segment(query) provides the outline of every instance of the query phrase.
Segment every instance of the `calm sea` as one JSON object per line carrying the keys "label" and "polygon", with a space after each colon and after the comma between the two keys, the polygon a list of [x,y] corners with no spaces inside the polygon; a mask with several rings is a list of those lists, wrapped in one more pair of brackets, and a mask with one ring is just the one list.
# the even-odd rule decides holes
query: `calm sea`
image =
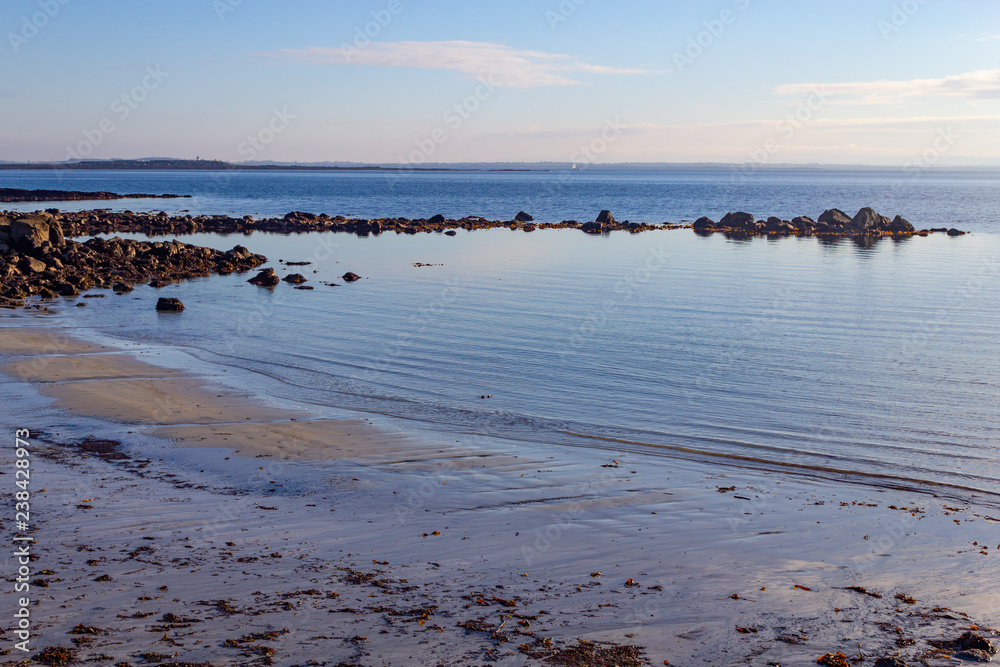
{"label": "calm sea", "polygon": [[[361,238],[323,234],[183,237],[182,241],[225,248],[239,243],[268,256],[283,275],[278,260],[313,262],[300,268],[316,290],[299,292],[284,284],[272,292],[245,283],[246,276],[211,277],[157,290],[143,286],[129,296],[90,300],[86,309],[64,299],[49,320],[129,340],[178,347],[203,362],[247,370],[252,389],[266,396],[387,416],[404,427],[458,439],[474,436],[548,444],[556,457],[573,457],[574,446],[707,460],[889,485],[922,486],[1000,494],[1000,229],[1000,171],[955,171],[918,174],[865,170],[761,170],[742,183],[725,168],[699,170],[386,174],[370,173],[90,173],[0,172],[0,186],[195,194],[193,200],[116,202],[113,208],[263,215],[297,210],[366,216],[480,215],[507,220],[522,208],[540,220],[591,219],[602,208],[631,221],[672,222],[736,210],[786,217],[817,214],[833,206],[852,212],[868,204],[887,215],[901,214],[919,227],[956,226],[975,232],[959,239],[939,235],[861,246],[848,239],[828,244],[813,238],[737,241],[680,231],[592,236],[570,230],[515,232],[507,230]],[[179,296],[188,308],[179,316],[154,312],[157,296]],[[323,286],[350,269],[365,278],[352,285]]]}

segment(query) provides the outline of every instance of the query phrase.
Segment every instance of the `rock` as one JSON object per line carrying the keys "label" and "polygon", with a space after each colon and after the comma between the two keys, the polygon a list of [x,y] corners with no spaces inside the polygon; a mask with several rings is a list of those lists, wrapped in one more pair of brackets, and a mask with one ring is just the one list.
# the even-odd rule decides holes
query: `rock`
{"label": "rock", "polygon": [[299,285],[294,287],[294,289],[299,290],[314,290],[314,286],[301,285]]}
{"label": "rock", "polygon": [[967,233],[956,228],[952,228],[947,230],[947,235],[950,236],[959,236],[964,235]]}
{"label": "rock", "polygon": [[603,225],[604,224],[614,225],[616,221],[612,215],[609,210],[603,210],[597,217],[596,222]]}
{"label": "rock", "polygon": [[874,662],[874,667],[906,667],[906,663],[900,658],[896,656],[892,656],[890,657],[885,657],[879,658]]}
{"label": "rock", "polygon": [[522,222],[529,222],[534,220],[533,216],[521,210],[514,218],[515,221]]}
{"label": "rock", "polygon": [[348,283],[354,282],[360,280],[360,276],[352,272],[346,272],[342,277],[343,280]]}
{"label": "rock", "polygon": [[62,231],[58,223],[53,221],[50,223],[51,216],[45,217],[38,215],[28,215],[12,220],[10,226],[11,246],[22,252],[35,253],[48,246],[60,247],[65,244]]}
{"label": "rock", "polygon": [[866,207],[859,210],[856,216],[849,222],[848,226],[853,230],[862,231],[885,230],[889,228],[890,224],[890,220],[884,216],[879,215],[871,208]]}
{"label": "rock", "polygon": [[892,221],[889,226],[889,231],[897,233],[911,233],[916,231],[912,224],[911,224],[900,216],[898,214]]}
{"label": "rock", "polygon": [[694,230],[699,231],[714,230],[715,226],[715,222],[707,217],[702,217],[694,222],[693,227]]}
{"label": "rock", "polygon": [[753,215],[743,212],[729,212],[720,221],[719,226],[726,228],[743,231],[756,231],[756,223]]}
{"label": "rock", "polygon": [[283,280],[288,283],[295,284],[299,284],[307,282],[307,279],[302,275],[297,273],[293,273],[286,276]]}
{"label": "rock", "polygon": [[262,270],[254,277],[246,281],[249,283],[264,287],[273,287],[279,284],[280,280],[272,267],[266,269]]}
{"label": "rock", "polygon": [[831,209],[826,211],[818,218],[818,222],[827,224],[833,226],[846,226],[850,224],[852,219],[844,212],[838,209]]}
{"label": "rock", "polygon": [[450,236],[456,236],[457,232],[453,230],[448,230],[444,232],[445,235]]}
{"label": "rock", "polygon": [[605,232],[605,224],[598,222],[589,222],[580,226],[579,228],[586,233],[591,234],[599,234]]}
{"label": "rock", "polygon": [[61,283],[57,283],[53,286],[55,291],[60,295],[66,297],[72,297],[79,296],[79,292],[74,284],[66,282]]}
{"label": "rock", "polygon": [[967,631],[952,643],[955,648],[963,650],[980,650],[990,655],[994,655],[999,651],[988,639],[979,634],[969,631]]}
{"label": "rock", "polygon": [[156,311],[171,312],[179,312],[185,309],[185,307],[179,299],[173,298],[166,298],[160,297],[157,302],[156,307]]}
{"label": "rock", "polygon": [[112,289],[115,293],[120,294],[131,292],[134,291],[132,287],[126,284],[121,282],[113,283]]}
{"label": "rock", "polygon": [[433,225],[437,225],[441,224],[445,222],[445,218],[442,214],[437,214],[428,219],[426,223]]}
{"label": "rock", "polygon": [[535,225],[529,224],[523,226],[523,231],[526,232],[531,232],[535,231],[536,227]]}
{"label": "rock", "polygon": [[19,270],[24,273],[43,273],[46,269],[46,264],[40,260],[27,256],[22,258],[17,264]]}
{"label": "rock", "polygon": [[170,284],[168,281],[157,278],[149,282],[148,286],[155,288],[162,288],[167,286]]}
{"label": "rock", "polygon": [[791,222],[798,230],[808,230],[816,227],[816,221],[806,216],[799,216],[792,219]]}
{"label": "rock", "polygon": [[992,661],[992,655],[985,651],[978,649],[971,649],[969,650],[961,651],[954,654],[954,657],[965,661],[987,663]]}

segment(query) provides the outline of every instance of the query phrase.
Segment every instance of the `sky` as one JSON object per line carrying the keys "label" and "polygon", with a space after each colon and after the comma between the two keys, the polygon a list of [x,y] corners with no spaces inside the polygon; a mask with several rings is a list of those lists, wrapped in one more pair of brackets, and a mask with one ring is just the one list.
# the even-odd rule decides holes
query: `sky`
{"label": "sky", "polygon": [[373,0],[4,0],[0,14],[0,161],[166,157],[290,162],[347,161],[414,165],[447,162],[711,162],[771,164],[803,163],[943,166],[1000,164],[1000,3],[983,0],[717,0],[702,2],[663,0]]}

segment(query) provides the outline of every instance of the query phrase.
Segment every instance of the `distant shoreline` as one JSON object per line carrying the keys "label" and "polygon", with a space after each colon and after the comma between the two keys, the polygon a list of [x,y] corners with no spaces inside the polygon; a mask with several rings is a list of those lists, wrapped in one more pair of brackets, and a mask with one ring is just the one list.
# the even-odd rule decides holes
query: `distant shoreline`
{"label": "distant shoreline", "polygon": [[238,164],[214,160],[112,160],[106,161],[62,162],[58,163],[0,163],[0,170],[12,171],[17,170],[48,171],[163,171],[336,171],[429,172],[465,172],[472,171],[495,172],[507,172],[550,171],[550,169],[500,168],[493,169],[466,167],[424,167],[405,165],[390,167],[375,165],[342,166],[310,165],[254,165]]}

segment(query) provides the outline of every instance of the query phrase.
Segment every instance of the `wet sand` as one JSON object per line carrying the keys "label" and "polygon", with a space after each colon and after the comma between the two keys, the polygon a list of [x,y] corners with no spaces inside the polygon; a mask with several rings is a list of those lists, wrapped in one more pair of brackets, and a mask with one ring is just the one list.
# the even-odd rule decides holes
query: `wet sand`
{"label": "wet sand", "polygon": [[[47,585],[33,590],[40,647],[75,648],[81,661],[101,656],[135,664],[156,660],[224,665],[270,660],[275,664],[543,664],[547,639],[557,648],[583,640],[641,647],[650,664],[751,664],[812,665],[825,653],[883,655],[923,656],[927,664],[958,664],[927,643],[1000,622],[1000,550],[995,509],[927,495],[618,452],[504,444],[480,438],[460,445],[428,441],[359,419],[322,420],[308,410],[279,410],[200,378],[145,363],[121,351],[73,340],[60,333],[0,328],[8,412],[33,433],[33,515],[39,558],[33,565]],[[115,436],[123,448],[79,446],[80,434],[65,435],[73,416],[102,419],[102,437]],[[129,446],[140,437],[167,442],[168,449],[150,453]],[[12,471],[11,451],[4,449],[0,471]],[[640,664],[622,652],[608,664]],[[70,635],[81,624],[94,632]]]}

